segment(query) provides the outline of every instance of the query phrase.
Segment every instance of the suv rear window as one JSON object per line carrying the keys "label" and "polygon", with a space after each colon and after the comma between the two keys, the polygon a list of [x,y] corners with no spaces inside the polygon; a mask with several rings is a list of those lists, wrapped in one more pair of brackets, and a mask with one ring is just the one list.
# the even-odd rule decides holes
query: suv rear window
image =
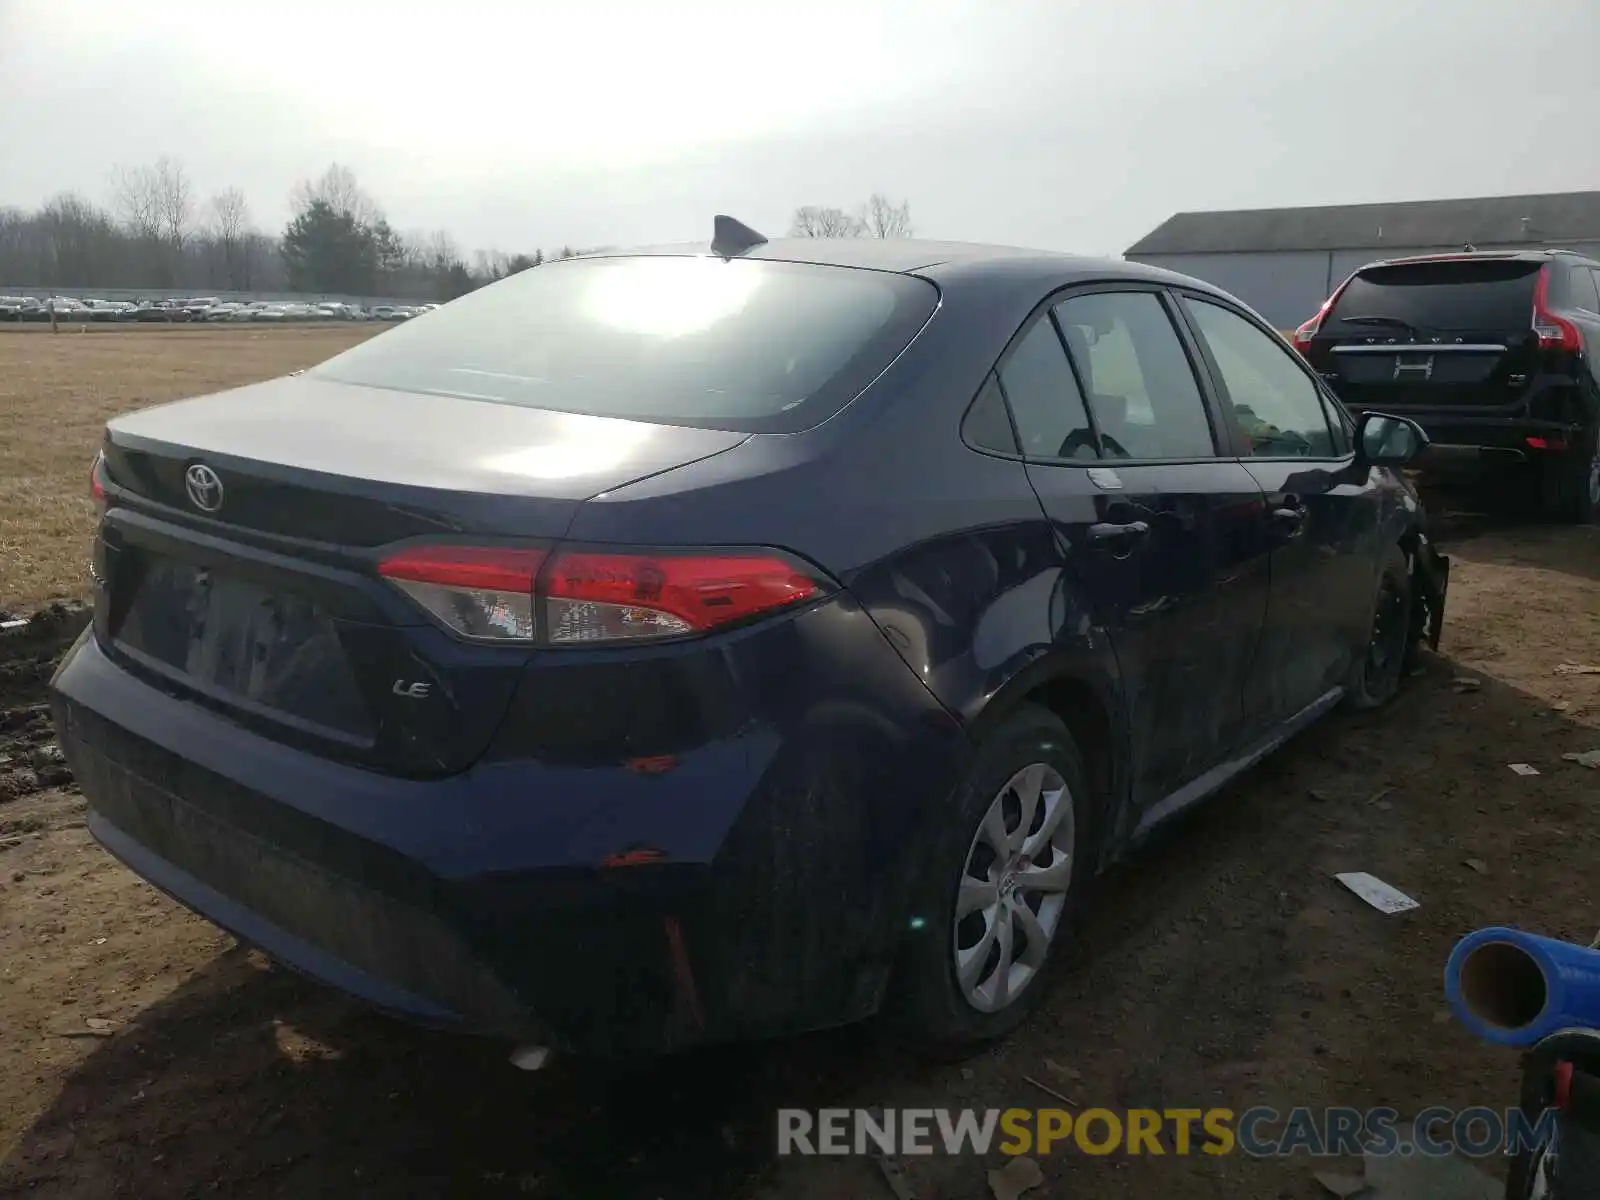
{"label": "suv rear window", "polygon": [[[1534,260],[1458,260],[1373,267],[1357,272],[1322,325],[1325,332],[1345,336],[1366,326],[1366,322],[1349,323],[1347,317],[1388,317],[1411,326],[1420,333],[1479,330],[1508,332],[1530,328],[1535,284],[1541,264]],[[1384,327],[1374,322],[1368,329]]]}
{"label": "suv rear window", "polygon": [[347,383],[577,413],[751,432],[790,432],[810,427],[839,410],[907,345],[938,305],[938,291],[927,281],[899,274],[834,266],[692,256],[648,255],[569,260],[530,268],[374,337],[312,370],[314,376]]}

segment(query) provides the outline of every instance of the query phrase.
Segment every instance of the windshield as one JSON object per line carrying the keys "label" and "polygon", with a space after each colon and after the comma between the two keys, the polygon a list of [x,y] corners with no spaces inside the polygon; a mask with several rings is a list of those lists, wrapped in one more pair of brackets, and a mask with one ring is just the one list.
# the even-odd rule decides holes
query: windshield
{"label": "windshield", "polygon": [[530,268],[388,331],[316,367],[314,376],[349,383],[578,413],[752,432],[784,432],[808,428],[840,409],[898,354],[932,314],[939,297],[933,285],[910,276],[834,266],[692,256],[639,256],[569,260]]}
{"label": "windshield", "polygon": [[1489,331],[1508,332],[1530,328],[1534,288],[1540,263],[1520,260],[1460,260],[1404,264],[1367,268],[1351,279],[1322,328],[1325,333],[1360,331],[1370,335],[1379,322],[1354,322],[1350,318],[1391,317],[1393,328],[1402,331],[1409,326],[1417,332]]}

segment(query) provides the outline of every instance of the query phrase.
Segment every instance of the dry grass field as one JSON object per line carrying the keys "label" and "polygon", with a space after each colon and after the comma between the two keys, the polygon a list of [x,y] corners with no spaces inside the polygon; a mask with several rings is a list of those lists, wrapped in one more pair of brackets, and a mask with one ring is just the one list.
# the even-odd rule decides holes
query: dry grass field
{"label": "dry grass field", "polygon": [[261,380],[314,364],[387,327],[343,324],[280,328],[149,327],[68,329],[51,336],[47,326],[0,326],[0,414],[4,415],[5,436],[0,439],[0,611],[25,612],[50,599],[82,597],[88,588],[84,565],[95,518],[86,476],[106,419],[121,412]]}

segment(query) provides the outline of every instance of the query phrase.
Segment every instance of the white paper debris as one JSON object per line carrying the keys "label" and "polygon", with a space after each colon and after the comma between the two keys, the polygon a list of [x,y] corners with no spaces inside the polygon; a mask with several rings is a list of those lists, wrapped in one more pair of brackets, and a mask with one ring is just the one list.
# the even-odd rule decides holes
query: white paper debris
{"label": "white paper debris", "polygon": [[1562,758],[1567,761],[1571,761],[1590,768],[1600,769],[1600,748],[1587,751],[1562,754]]}
{"label": "white paper debris", "polygon": [[1515,773],[1521,776],[1536,776],[1540,774],[1538,769],[1526,763],[1509,763],[1509,768]]}
{"label": "white paper debris", "polygon": [[1417,901],[1368,873],[1362,872],[1348,872],[1335,874],[1336,880],[1381,913],[1393,914],[1421,907]]}

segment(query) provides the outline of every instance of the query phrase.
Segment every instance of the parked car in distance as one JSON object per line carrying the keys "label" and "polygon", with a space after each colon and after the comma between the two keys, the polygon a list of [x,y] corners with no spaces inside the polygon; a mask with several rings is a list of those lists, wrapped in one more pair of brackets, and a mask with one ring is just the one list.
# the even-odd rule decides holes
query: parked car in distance
{"label": "parked car in distance", "polygon": [[1352,274],[1294,337],[1295,345],[1352,412],[1379,410],[1408,416],[1418,422],[1435,444],[1422,466],[1455,472],[1498,463],[1530,464],[1538,474],[1539,499],[1548,517],[1582,523],[1600,518],[1600,262],[1563,250],[1447,254],[1371,263]]}
{"label": "parked car in distance", "polygon": [[53,716],[100,841],[144,878],[265,952],[393,1013],[541,1048],[620,1057],[834,1025],[883,1011],[915,1045],[962,1051],[1004,1034],[1035,1003],[1090,879],[1164,822],[1215,791],[1341,702],[1372,709],[1394,696],[1417,645],[1437,640],[1449,575],[1402,468],[1427,441],[1410,420],[1370,412],[1353,420],[1280,336],[1217,287],[1139,264],[931,241],[801,239],[772,242],[722,217],[713,244],[589,255],[513,275],[294,376],[115,417],[93,466],[95,617],[52,679]]}
{"label": "parked car in distance", "polygon": [[113,322],[125,320],[135,311],[135,306],[132,302],[100,300],[85,300],[91,311],[91,319],[97,322]]}

